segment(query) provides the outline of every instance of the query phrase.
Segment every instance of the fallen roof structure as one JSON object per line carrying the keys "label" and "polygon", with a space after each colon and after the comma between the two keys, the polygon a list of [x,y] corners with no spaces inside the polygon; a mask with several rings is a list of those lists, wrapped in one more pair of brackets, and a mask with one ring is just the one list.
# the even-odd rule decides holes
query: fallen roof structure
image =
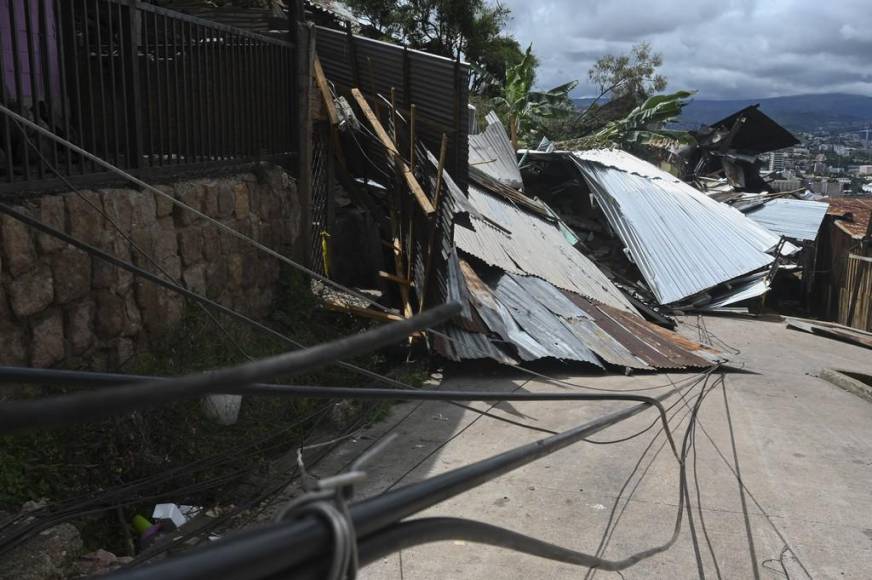
{"label": "fallen roof structure", "polygon": [[505,363],[551,358],[588,363],[603,368],[605,364],[636,369],[706,367],[721,359],[720,354],[645,321],[627,298],[590,259],[576,249],[563,231],[564,227],[546,205],[536,199],[517,204],[518,191],[508,191],[503,178],[511,178],[515,154],[501,125],[492,118],[485,145],[471,145],[480,160],[494,154],[501,157],[499,162],[482,164],[482,173],[490,170],[488,179],[474,177],[470,185],[466,220],[455,220],[454,239],[457,249],[448,261],[449,299],[465,304],[462,317],[434,342],[438,351],[451,360],[490,358]]}
{"label": "fallen roof structure", "polygon": [[775,234],[799,242],[813,241],[817,238],[820,227],[829,208],[829,204],[825,202],[811,201],[783,198],[776,198],[746,212],[748,217]]}
{"label": "fallen roof structure", "polygon": [[719,121],[691,132],[696,144],[685,148],[678,154],[685,162],[687,169],[686,181],[695,183],[699,188],[721,194],[731,190],[750,192],[765,191],[769,187],[760,175],[759,156],[764,153],[797,145],[801,142],[786,129],[759,110],[759,104],[745,108]]}
{"label": "fallen roof structure", "polygon": [[[675,177],[640,159],[620,150],[595,150],[573,153],[571,157],[585,177],[598,204],[606,216],[612,229],[622,240],[632,261],[636,264],[649,287],[662,305],[685,304],[703,306],[713,298],[712,289],[771,266],[775,258],[770,254],[779,246],[780,238],[733,208],[714,200]],[[735,292],[736,288],[726,288],[725,296],[718,301],[724,306],[736,300],[723,301]],[[747,300],[747,288],[742,287],[741,295]],[[765,285],[755,285],[761,292],[765,292]]]}

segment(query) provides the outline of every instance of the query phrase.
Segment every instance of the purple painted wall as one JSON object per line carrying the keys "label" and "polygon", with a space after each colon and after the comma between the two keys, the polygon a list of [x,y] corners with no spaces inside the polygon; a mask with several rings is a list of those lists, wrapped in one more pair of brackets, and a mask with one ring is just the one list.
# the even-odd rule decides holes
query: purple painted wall
{"label": "purple painted wall", "polygon": [[[48,57],[49,81],[48,93],[53,97],[60,96],[60,79],[57,44],[57,33],[55,21],[55,0],[0,0],[0,49],[2,49],[2,77],[5,90],[10,99],[15,100],[20,93],[26,101],[32,98],[33,86],[31,74],[35,76],[38,100],[44,99],[46,95],[45,66],[43,51],[43,36],[45,34],[49,51]],[[28,55],[30,41],[34,46],[33,62],[35,70],[31,70],[31,60]],[[25,16],[25,3],[29,3],[30,15],[30,27]],[[17,86],[15,63],[17,59],[21,87]],[[44,9],[47,26],[40,22],[42,14],[41,5]],[[13,48],[13,23],[18,45]],[[27,39],[29,33],[32,40]]]}

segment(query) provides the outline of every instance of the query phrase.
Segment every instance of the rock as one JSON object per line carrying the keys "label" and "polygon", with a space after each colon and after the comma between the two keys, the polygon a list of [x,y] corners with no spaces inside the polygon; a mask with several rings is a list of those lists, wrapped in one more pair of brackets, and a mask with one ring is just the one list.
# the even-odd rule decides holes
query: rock
{"label": "rock", "polygon": [[190,290],[201,295],[206,295],[206,265],[202,263],[187,268],[184,272],[183,277],[186,286]]}
{"label": "rock", "polygon": [[136,353],[135,345],[134,341],[128,338],[119,338],[114,341],[114,349],[113,356],[114,366],[121,367],[131,359]]}
{"label": "rock", "polygon": [[133,232],[145,228],[153,224],[157,221],[157,213],[156,202],[154,196],[151,192],[144,192],[138,191],[132,193],[131,197],[132,213],[131,227]]}
{"label": "rock", "polygon": [[[65,206],[63,197],[55,195],[41,197],[40,203],[40,221],[45,224],[61,231],[66,231],[66,217]],[[55,237],[44,233],[37,233],[37,239],[40,250],[44,253],[50,253],[64,248],[67,244]]]}
{"label": "rock", "polygon": [[122,331],[124,324],[124,311],[125,307],[123,299],[112,292],[106,290],[97,292],[96,304],[97,308],[96,313],[96,322],[95,327],[98,335],[103,338],[110,338],[117,337]]}
{"label": "rock", "polygon": [[213,225],[207,225],[202,229],[203,241],[203,253],[207,261],[212,261],[218,259],[221,253],[220,237],[217,228]]}
{"label": "rock", "polygon": [[67,308],[66,315],[66,323],[65,334],[69,343],[72,354],[79,355],[83,353],[89,349],[95,340],[94,322],[96,306],[92,299],[87,299],[74,304]]}
{"label": "rock", "polygon": [[[199,211],[203,212],[204,188],[202,183],[194,182],[182,182],[175,185],[175,194],[177,199],[187,205]],[[175,206],[174,211],[175,219],[177,224],[184,226],[190,225],[200,218],[186,208]]]}
{"label": "rock", "polygon": [[187,266],[198,263],[202,260],[204,244],[203,228],[193,226],[179,231],[178,238],[179,256],[180,254],[183,263]]}
{"label": "rock", "polygon": [[219,216],[218,200],[218,184],[215,180],[204,184],[204,205],[203,210],[209,217],[216,218]]}
{"label": "rock", "polygon": [[234,185],[235,201],[235,215],[237,219],[244,219],[248,217],[250,213],[250,208],[249,191],[246,183],[242,182]]}
{"label": "rock", "polygon": [[124,322],[122,332],[122,336],[131,337],[137,335],[142,329],[142,317],[136,302],[134,292],[129,292],[124,299]]}
{"label": "rock", "polygon": [[91,257],[84,252],[74,248],[68,248],[51,256],[51,262],[54,284],[54,298],[56,303],[65,304],[85,296],[89,293],[91,286]]}
{"label": "rock", "polygon": [[54,298],[54,291],[52,274],[50,268],[44,264],[36,269],[13,280],[9,286],[9,295],[12,308],[17,317],[24,318],[40,312],[49,306]]}
{"label": "rock", "polygon": [[[154,193],[157,218],[167,217],[172,215],[175,205],[168,197]],[[156,188],[169,196],[174,196],[174,190],[171,186],[161,185]]]}
{"label": "rock", "polygon": [[171,218],[162,218],[158,223],[158,234],[155,246],[155,255],[161,262],[172,257],[177,257],[179,250],[175,225]]}
{"label": "rock", "polygon": [[83,542],[76,528],[70,524],[65,523],[46,530],[4,556],[4,563],[0,570],[0,580],[61,580],[70,576],[73,572],[73,566],[83,549]]}
{"label": "rock", "polygon": [[206,289],[207,297],[214,299],[218,297],[224,292],[227,282],[227,265],[222,259],[207,263],[206,270]]}
{"label": "rock", "polygon": [[10,366],[14,366],[26,364],[27,358],[27,353],[24,344],[24,332],[18,327],[11,324],[7,321],[2,321],[0,324],[0,364]]}
{"label": "rock", "polygon": [[62,315],[60,309],[51,309],[34,321],[32,328],[31,351],[31,366],[39,368],[49,367],[62,360],[65,356],[64,347],[64,328]]}
{"label": "rock", "polygon": [[[102,197],[104,210],[109,219],[117,225],[123,233],[129,235],[132,230],[134,218],[133,215],[134,211],[132,195],[137,195],[126,189],[107,189],[100,192]],[[114,229],[113,224],[107,224],[107,229]]]}
{"label": "rock", "polygon": [[70,227],[70,235],[89,244],[99,244],[105,226],[103,217],[95,208],[102,208],[102,200],[99,194],[93,191],[83,191],[79,193],[71,193],[64,196]]}
{"label": "rock", "polygon": [[233,187],[225,181],[220,181],[217,189],[218,197],[218,216],[222,219],[226,219],[232,216],[236,206],[236,197]]}
{"label": "rock", "polygon": [[[37,255],[29,227],[10,216],[5,214],[0,217],[0,233],[2,233],[2,245],[7,269],[12,276],[18,276],[32,270],[36,263]],[[15,208],[20,210],[23,208]]]}
{"label": "rock", "polygon": [[241,288],[243,285],[243,259],[241,255],[237,254],[231,254],[227,260],[228,280],[228,285],[235,290]]}

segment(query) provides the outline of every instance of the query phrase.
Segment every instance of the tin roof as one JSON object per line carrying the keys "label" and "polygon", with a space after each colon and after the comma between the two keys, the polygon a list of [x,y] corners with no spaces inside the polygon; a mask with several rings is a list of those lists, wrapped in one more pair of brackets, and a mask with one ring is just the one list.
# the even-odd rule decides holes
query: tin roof
{"label": "tin roof", "polygon": [[851,214],[851,219],[836,220],[837,226],[853,237],[858,238],[862,238],[868,230],[870,222],[872,218],[872,199],[867,198],[841,197],[829,198],[829,207],[827,213],[830,215],[840,217]]}
{"label": "tin roof", "polygon": [[779,238],[735,209],[712,199],[675,177],[640,159],[620,150],[593,150],[572,153],[572,157],[590,185],[595,198],[613,229],[621,239],[660,304],[672,304],[733,279],[766,267],[774,261],[768,253],[778,245]]}
{"label": "tin roof", "polygon": [[516,153],[500,120],[493,111],[486,116],[487,126],[481,133],[469,136],[469,166],[476,168],[505,185],[519,190],[523,188],[522,176],[518,167]]}
{"label": "tin roof", "polygon": [[490,193],[474,184],[469,185],[469,202],[479,214],[469,217],[474,229],[470,229],[459,224],[455,226],[455,242],[460,250],[504,271],[519,274],[536,276],[561,288],[629,312],[635,312],[634,308],[598,267],[569,243],[556,224],[522,210],[504,198]]}
{"label": "tin roof", "polygon": [[779,198],[770,201],[746,213],[748,217],[777,235],[800,241],[812,241],[816,239],[821,224],[828,210],[828,204],[824,202]]}

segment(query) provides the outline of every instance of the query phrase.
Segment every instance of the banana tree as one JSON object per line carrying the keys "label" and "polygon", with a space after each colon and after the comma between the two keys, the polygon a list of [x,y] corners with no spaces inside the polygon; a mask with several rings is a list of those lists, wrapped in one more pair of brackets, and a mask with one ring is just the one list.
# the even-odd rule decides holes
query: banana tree
{"label": "banana tree", "polygon": [[609,123],[593,135],[560,143],[559,147],[570,150],[577,150],[604,147],[619,147],[646,146],[660,148],[667,148],[690,143],[693,139],[688,132],[664,129],[664,124],[679,116],[693,93],[686,91],[679,91],[671,94],[652,96],[629,113],[626,117]]}
{"label": "banana tree", "polygon": [[507,121],[514,149],[519,149],[519,135],[523,127],[531,125],[537,118],[547,118],[571,113],[573,109],[569,94],[577,86],[577,81],[572,81],[543,92],[532,90],[535,77],[535,60],[532,54],[532,44],[527,49],[521,62],[516,65],[508,67],[506,71],[506,81],[500,96],[494,99],[494,105]]}

